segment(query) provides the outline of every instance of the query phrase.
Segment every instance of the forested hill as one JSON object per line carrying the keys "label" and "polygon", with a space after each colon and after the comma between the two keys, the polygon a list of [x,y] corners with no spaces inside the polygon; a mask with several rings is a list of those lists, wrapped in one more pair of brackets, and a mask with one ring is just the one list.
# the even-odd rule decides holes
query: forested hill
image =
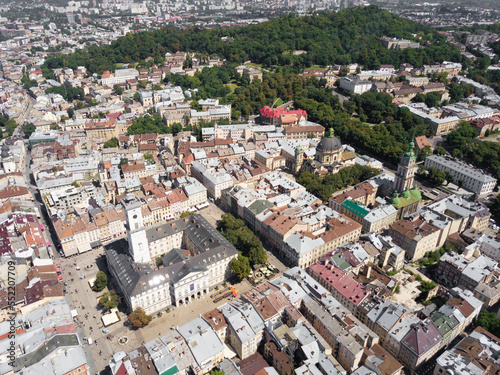
{"label": "forested hill", "polygon": [[[285,66],[292,65],[296,70],[313,65],[361,63],[369,69],[377,68],[381,64],[392,64],[397,67],[400,63],[407,62],[417,67],[443,60],[460,61],[460,52],[448,44],[445,39],[430,28],[402,18],[374,6],[349,8],[342,11],[302,17],[289,15],[256,25],[241,27],[206,29],[199,28],[179,29],[171,27],[162,29],[130,34],[104,46],[91,46],[86,50],[63,56],[49,57],[45,66],[52,69],[66,66],[74,68],[84,64],[91,73],[115,69],[115,63],[124,63],[137,62],[151,56],[159,62],[166,52],[186,51],[220,56],[232,63],[241,63],[248,60],[268,66],[275,65]],[[420,49],[390,50],[383,48],[379,38],[383,36],[413,39],[412,33],[421,36],[420,42],[425,47]],[[294,50],[303,50],[308,52],[298,56],[292,55]]]}

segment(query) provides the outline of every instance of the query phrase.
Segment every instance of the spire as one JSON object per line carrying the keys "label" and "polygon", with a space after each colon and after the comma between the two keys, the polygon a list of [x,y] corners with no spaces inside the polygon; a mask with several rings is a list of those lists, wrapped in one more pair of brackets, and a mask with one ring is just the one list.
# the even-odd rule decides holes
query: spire
{"label": "spire", "polygon": [[333,128],[330,128],[327,133],[327,137],[331,138],[334,137],[334,132]]}
{"label": "spire", "polygon": [[413,138],[410,143],[407,151],[404,155],[406,157],[410,157],[408,158],[415,157],[414,150],[413,152],[415,145]]}

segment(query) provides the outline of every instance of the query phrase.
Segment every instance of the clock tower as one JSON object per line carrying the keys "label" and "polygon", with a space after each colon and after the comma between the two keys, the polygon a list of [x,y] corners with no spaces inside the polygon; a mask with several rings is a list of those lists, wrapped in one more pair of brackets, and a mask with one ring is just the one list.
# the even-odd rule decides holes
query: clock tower
{"label": "clock tower", "polygon": [[126,214],[127,235],[129,247],[129,252],[134,261],[138,263],[147,263],[151,261],[149,249],[149,245],[146,234],[146,231],[144,227],[142,213],[142,202],[139,201],[125,206]]}
{"label": "clock tower", "polygon": [[394,184],[394,189],[399,192],[402,192],[409,189],[413,188],[414,178],[415,174],[417,170],[416,161],[416,156],[413,150],[414,150],[415,145],[412,139],[409,145],[408,151],[403,154],[396,173]]}

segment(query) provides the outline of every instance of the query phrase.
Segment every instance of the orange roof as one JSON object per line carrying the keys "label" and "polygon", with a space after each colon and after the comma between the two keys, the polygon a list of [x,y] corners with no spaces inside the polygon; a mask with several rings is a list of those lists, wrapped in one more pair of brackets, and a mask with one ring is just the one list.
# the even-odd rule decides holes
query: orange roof
{"label": "orange roof", "polygon": [[419,149],[420,150],[424,149],[427,146],[432,147],[432,145],[429,141],[426,136],[418,136],[420,137],[416,137],[415,140],[416,144]]}

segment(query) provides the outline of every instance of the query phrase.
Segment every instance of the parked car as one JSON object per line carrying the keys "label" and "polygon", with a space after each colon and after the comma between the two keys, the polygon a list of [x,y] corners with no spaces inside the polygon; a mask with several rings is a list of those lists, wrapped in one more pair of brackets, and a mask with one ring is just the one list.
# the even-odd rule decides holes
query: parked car
{"label": "parked car", "polygon": [[102,332],[105,334],[109,333],[111,331],[107,328],[103,328],[105,329],[102,329]]}
{"label": "parked car", "polygon": [[80,277],[80,279],[85,279],[86,275],[84,274],[83,273]]}

